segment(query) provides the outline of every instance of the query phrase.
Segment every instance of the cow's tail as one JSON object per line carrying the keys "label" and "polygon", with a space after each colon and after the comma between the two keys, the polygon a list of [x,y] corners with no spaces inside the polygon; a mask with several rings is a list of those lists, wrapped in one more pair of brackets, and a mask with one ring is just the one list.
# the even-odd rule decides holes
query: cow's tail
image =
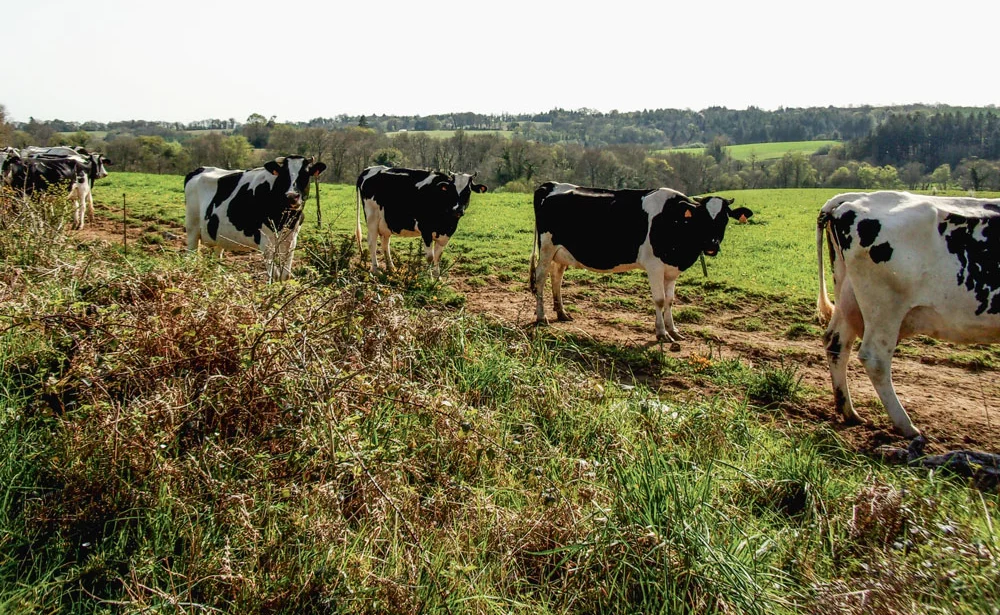
{"label": "cow's tail", "polygon": [[361,187],[362,181],[360,177],[356,185],[356,228],[355,230],[356,240],[362,260],[364,260],[364,256],[361,231]]}
{"label": "cow's tail", "polygon": [[537,225],[537,219],[535,222],[533,240],[534,238],[530,262],[529,275],[529,287],[532,294],[537,294],[535,276],[537,259],[537,255],[539,247],[539,237]]}
{"label": "cow's tail", "polygon": [[[823,239],[826,232],[830,220],[830,216],[828,212],[821,212],[817,221],[816,234],[819,288],[817,300],[817,312],[820,323],[826,324],[831,320],[835,306],[830,300],[828,295],[825,278],[825,269],[823,259]],[[833,253],[833,247],[831,244],[831,256]],[[832,237],[828,240],[832,242]]]}

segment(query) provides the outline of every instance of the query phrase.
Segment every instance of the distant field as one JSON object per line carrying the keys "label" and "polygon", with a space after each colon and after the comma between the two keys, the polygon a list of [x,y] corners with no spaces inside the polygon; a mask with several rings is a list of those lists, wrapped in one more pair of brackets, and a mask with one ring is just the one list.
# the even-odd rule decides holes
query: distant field
{"label": "distant field", "polygon": [[[419,134],[428,136],[437,139],[448,139],[454,136],[457,131],[453,130],[430,130],[426,131],[410,130],[405,131],[387,132],[386,135],[392,137],[401,134],[407,134],[414,135]],[[468,134],[495,134],[509,139],[513,133],[512,131],[500,130],[463,130]]]}
{"label": "distant field", "polygon": [[[107,131],[85,131],[89,135],[94,138],[100,139],[104,139],[107,135]],[[70,136],[74,135],[78,131],[66,131],[55,133],[62,136]]]}
{"label": "distant field", "polygon": [[[837,144],[839,141],[829,140],[786,142],[747,144],[735,145],[727,148],[733,158],[737,160],[747,160],[754,154],[758,160],[779,159],[789,152],[793,153],[797,152],[810,155],[823,147]],[[676,149],[656,150],[656,154],[675,153],[687,153],[704,154],[704,148],[674,148]]]}

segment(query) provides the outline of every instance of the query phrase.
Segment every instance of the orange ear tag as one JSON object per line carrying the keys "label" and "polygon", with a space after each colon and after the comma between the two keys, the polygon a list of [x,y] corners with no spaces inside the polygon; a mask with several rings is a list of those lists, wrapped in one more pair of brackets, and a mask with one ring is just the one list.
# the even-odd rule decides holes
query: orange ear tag
{"label": "orange ear tag", "polygon": [[747,222],[747,218],[745,215],[741,215],[739,219],[739,222],[742,224],[746,224]]}
{"label": "orange ear tag", "polygon": [[689,218],[693,217],[693,216],[690,210],[685,210],[684,216],[685,218]]}

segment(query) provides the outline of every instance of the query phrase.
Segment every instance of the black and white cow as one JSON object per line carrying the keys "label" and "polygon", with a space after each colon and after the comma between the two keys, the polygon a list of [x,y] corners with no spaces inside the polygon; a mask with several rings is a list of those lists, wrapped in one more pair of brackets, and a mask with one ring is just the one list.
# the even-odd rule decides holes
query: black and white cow
{"label": "black and white cow", "polygon": [[19,157],[20,153],[18,149],[8,146],[0,148],[0,185],[10,185],[8,167],[8,159],[14,157]]}
{"label": "black and white cow", "polygon": [[107,166],[112,166],[112,161],[99,152],[91,152],[80,146],[73,147],[63,146],[49,147],[29,146],[21,150],[20,155],[24,157],[47,159],[58,158],[72,158],[77,160],[86,167],[91,185],[97,180],[108,176]]}
{"label": "black and white cow", "polygon": [[554,306],[559,320],[572,320],[564,310],[561,293],[561,284],[566,267],[575,266],[601,272],[619,272],[642,267],[647,272],[656,314],[655,332],[658,339],[679,340],[680,336],[673,322],[671,313],[675,283],[680,273],[693,265],[702,253],[713,256],[718,253],[730,217],[745,222],[754,213],[746,208],[730,209],[733,200],[715,196],[692,198],[668,188],[652,190],[609,190],[549,182],[537,188],[534,195],[535,239],[531,260],[530,285],[537,298],[536,315],[538,324],[545,323],[543,293],[546,276],[550,273]]}
{"label": "black and white cow", "polygon": [[[816,236],[819,271],[818,313],[822,322],[830,321],[824,339],[836,405],[848,421],[862,421],[852,403],[847,382],[847,364],[854,341],[862,337],[858,356],[896,429],[908,438],[920,435],[896,395],[891,379],[891,360],[898,340],[921,334],[956,343],[990,343],[1000,341],[1000,200],[926,196],[901,192],[843,193],[829,200],[820,211]],[[829,301],[825,282],[822,243],[826,234],[834,273],[836,306]]]}
{"label": "black and white cow", "polygon": [[361,247],[361,208],[363,203],[372,273],[378,271],[376,243],[380,236],[387,268],[392,271],[393,267],[389,243],[392,234],[407,237],[420,236],[424,244],[428,263],[432,265],[435,276],[440,274],[439,260],[445,246],[456,231],[459,219],[464,215],[473,192],[486,193],[487,186],[473,182],[475,175],[442,173],[434,171],[375,166],[364,169],[356,181],[357,202],[356,239]]}
{"label": "black and white cow", "polygon": [[263,253],[269,282],[275,279],[286,280],[291,275],[292,256],[303,217],[303,207],[308,197],[311,178],[325,170],[326,164],[298,156],[288,156],[269,161],[262,167],[244,171],[205,167],[199,168],[185,176],[186,226],[188,251],[197,251],[200,242],[212,247],[218,255],[224,250],[243,251],[258,249]]}
{"label": "black and white cow", "polygon": [[44,158],[34,158],[18,156],[10,156],[5,162],[5,178],[12,187],[20,191],[30,194],[47,190],[51,185],[66,184],[67,189],[76,179],[78,174],[81,170],[86,174],[86,167],[80,160],[74,157]]}

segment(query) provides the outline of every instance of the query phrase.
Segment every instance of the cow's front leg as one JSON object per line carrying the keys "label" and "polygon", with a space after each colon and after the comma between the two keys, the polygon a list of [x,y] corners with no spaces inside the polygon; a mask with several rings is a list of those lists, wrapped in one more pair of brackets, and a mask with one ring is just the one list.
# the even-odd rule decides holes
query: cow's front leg
{"label": "cow's front leg", "polygon": [[665,287],[664,296],[665,306],[664,311],[665,323],[665,327],[669,337],[675,341],[679,341],[683,339],[675,325],[672,316],[672,305],[675,299],[675,290],[676,278],[665,274]]}
{"label": "cow's front leg", "polygon": [[553,300],[553,305],[559,321],[572,321],[572,319],[565,311],[562,297],[561,288],[564,274],[568,266],[553,261],[550,275]]}
{"label": "cow's front leg", "polygon": [[662,269],[657,266],[647,270],[651,293],[653,299],[655,311],[655,330],[657,339],[661,341],[673,341],[666,329],[664,317],[664,309],[666,305],[664,286],[664,273]]}
{"label": "cow's front leg", "polygon": [[438,279],[440,276],[440,269],[438,259],[441,252],[436,250],[437,245],[436,241],[432,239],[429,244],[425,242],[425,255],[428,266],[430,270],[431,279]]}
{"label": "cow's front leg", "polygon": [[94,204],[92,194],[92,190],[88,189],[86,194],[87,210],[89,216],[89,220],[92,225],[94,222]]}

